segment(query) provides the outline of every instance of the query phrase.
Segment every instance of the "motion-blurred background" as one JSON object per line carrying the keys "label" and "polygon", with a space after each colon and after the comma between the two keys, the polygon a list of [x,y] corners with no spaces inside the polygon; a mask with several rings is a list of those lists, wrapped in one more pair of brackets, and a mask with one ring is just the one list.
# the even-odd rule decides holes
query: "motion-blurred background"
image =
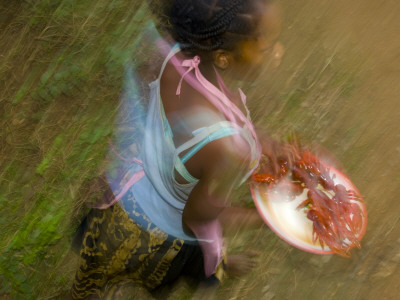
{"label": "motion-blurred background", "polygon": [[[124,65],[129,61],[143,70],[152,62],[138,39],[151,18],[146,0],[42,0],[4,1],[0,3],[0,283],[0,299],[55,299],[64,297],[68,292],[75,272],[77,255],[71,250],[71,242],[75,231],[88,209],[85,203],[101,193],[101,182],[95,179],[104,171],[107,140],[113,133],[113,121],[118,108],[124,73]],[[253,119],[277,138],[285,138],[289,132],[297,132],[305,142],[320,144],[334,154],[342,163],[350,177],[364,196],[369,214],[368,228],[360,250],[353,250],[350,259],[305,253],[285,243],[266,227],[230,237],[230,251],[252,248],[261,251],[260,264],[254,272],[240,279],[228,278],[219,289],[218,299],[396,299],[400,293],[400,249],[399,205],[400,179],[400,24],[400,2],[394,0],[376,1],[278,0],[284,11],[284,22],[281,40],[287,50],[279,69],[273,73],[267,70],[249,87],[244,85]],[[183,280],[177,284],[147,297],[178,299],[190,299],[194,292],[191,284]],[[252,204],[248,189],[245,185],[238,193],[242,201]]]}

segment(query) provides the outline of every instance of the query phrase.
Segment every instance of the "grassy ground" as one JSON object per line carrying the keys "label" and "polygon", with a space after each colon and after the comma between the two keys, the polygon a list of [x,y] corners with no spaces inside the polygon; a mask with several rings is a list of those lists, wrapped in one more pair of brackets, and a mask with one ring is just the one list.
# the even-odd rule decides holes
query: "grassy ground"
{"label": "grassy ground", "polygon": [[132,57],[134,42],[149,14],[141,1],[26,1],[19,4],[11,3],[1,4],[0,13],[5,16],[0,24],[1,40],[0,82],[1,86],[1,189],[0,204],[1,210],[0,257],[2,292],[24,298],[51,297],[65,290],[71,281],[71,274],[63,272],[72,234],[85,210],[83,204],[88,195],[87,191],[90,180],[100,174],[106,148],[106,138],[111,135],[114,114],[118,106],[123,72],[123,64]]}
{"label": "grassy ground", "polygon": [[[124,63],[131,61],[138,65],[145,63],[144,56],[138,53],[138,37],[151,15],[143,1],[134,0],[92,1],[64,0],[26,0],[0,3],[0,222],[0,297],[20,299],[41,299],[60,298],[68,291],[74,274],[76,258],[70,250],[72,236],[87,208],[84,203],[96,194],[90,184],[92,179],[102,173],[108,137],[112,136],[112,126],[119,103]],[[371,231],[367,234],[364,251],[355,253],[351,260],[327,256],[315,256],[303,253],[284,243],[266,228],[230,237],[230,251],[238,251],[250,247],[262,251],[259,267],[251,274],[241,279],[229,279],[221,286],[218,297],[222,299],[316,299],[324,295],[331,299],[366,299],[375,294],[367,287],[373,283],[382,291],[397,271],[388,261],[398,266],[398,253],[390,248],[390,242],[398,243],[394,227],[399,220],[395,213],[384,209],[391,205],[400,180],[400,173],[390,165],[396,163],[400,143],[394,134],[399,118],[390,99],[394,99],[397,67],[384,59],[395,53],[394,42],[383,49],[378,42],[365,53],[364,48],[372,43],[368,38],[356,36],[367,27],[371,36],[378,40],[383,36],[372,28],[386,28],[383,41],[394,41],[396,34],[387,26],[394,20],[391,6],[348,6],[344,10],[339,4],[305,1],[281,1],[286,13],[286,21],[282,36],[287,54],[279,71],[275,74],[264,73],[247,91],[254,121],[280,138],[292,131],[299,132],[305,141],[314,141],[326,147],[339,157],[356,183],[366,195],[367,205],[376,212],[370,216]],[[194,293],[190,282],[183,281],[176,286],[152,296],[187,299]],[[250,195],[245,187],[238,193],[244,203],[251,203]],[[360,14],[358,21],[344,17],[343,11]],[[366,21],[373,10],[378,22],[373,27]],[[383,51],[382,61],[370,59]],[[384,181],[384,175],[392,179],[390,185]],[[395,295],[397,288],[393,289],[384,295]],[[381,81],[371,74],[378,72]],[[384,253],[379,254],[377,244]],[[381,198],[380,206],[374,203]]]}

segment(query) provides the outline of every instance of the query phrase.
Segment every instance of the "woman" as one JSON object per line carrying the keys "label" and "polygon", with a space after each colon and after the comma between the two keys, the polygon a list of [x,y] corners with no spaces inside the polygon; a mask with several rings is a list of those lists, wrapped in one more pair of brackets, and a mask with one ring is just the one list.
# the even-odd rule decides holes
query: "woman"
{"label": "woman", "polygon": [[223,259],[222,231],[226,228],[234,230],[233,226],[257,226],[263,223],[255,210],[228,206],[232,190],[250,176],[258,166],[262,149],[273,165],[276,161],[275,146],[264,138],[262,148],[249,117],[244,94],[234,87],[237,80],[249,80],[256,75],[260,66],[267,61],[277,66],[283,53],[283,47],[277,40],[280,30],[280,15],[277,6],[265,0],[169,0],[166,16],[171,36],[179,45],[169,51],[157,80],[150,84],[150,98],[139,156],[135,158],[136,165],[128,172],[118,188],[113,187],[114,201],[97,209],[93,209],[85,222],[80,264],[72,290],[73,298],[85,298],[92,295],[113,297],[124,284],[139,283],[150,289],[172,281],[182,274],[192,275],[211,285],[217,283],[225,271],[235,273],[248,271],[252,267],[251,255],[245,254]]}

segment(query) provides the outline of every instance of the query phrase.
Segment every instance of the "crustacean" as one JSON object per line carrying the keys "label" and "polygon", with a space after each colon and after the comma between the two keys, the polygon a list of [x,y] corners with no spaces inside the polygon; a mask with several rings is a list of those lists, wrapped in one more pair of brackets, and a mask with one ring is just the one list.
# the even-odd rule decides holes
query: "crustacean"
{"label": "crustacean", "polygon": [[348,189],[342,184],[335,183],[335,174],[331,175],[330,169],[308,150],[302,150],[298,152],[300,159],[296,160],[288,168],[288,163],[282,157],[278,160],[280,164],[280,168],[276,175],[261,173],[252,175],[252,180],[256,182],[267,183],[269,189],[273,189],[277,184],[282,182],[288,193],[293,198],[307,190],[307,198],[298,205],[296,209],[302,209],[306,214],[307,218],[313,222],[313,230],[312,237],[314,244],[318,241],[322,248],[326,245],[335,253],[345,257],[349,257],[349,250],[354,246],[360,248],[360,238],[363,222],[363,212],[361,205],[362,199],[354,190]]}

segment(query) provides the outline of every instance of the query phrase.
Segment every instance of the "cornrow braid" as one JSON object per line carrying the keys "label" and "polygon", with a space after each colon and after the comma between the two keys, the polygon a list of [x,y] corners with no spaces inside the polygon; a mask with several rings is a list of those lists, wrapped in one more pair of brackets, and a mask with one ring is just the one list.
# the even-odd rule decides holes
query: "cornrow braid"
{"label": "cornrow braid", "polygon": [[217,23],[211,27],[207,28],[206,28],[202,31],[198,32],[201,34],[201,33],[205,34],[214,32],[218,32],[218,34],[220,34],[225,30],[227,29],[231,22],[236,16],[241,1],[239,0],[235,0],[237,1],[232,0],[229,8],[228,6],[225,10],[221,11],[220,15],[216,14],[214,18],[214,22],[210,22],[213,23]]}
{"label": "cornrow braid", "polygon": [[[218,41],[213,44],[208,45],[204,45],[200,43],[195,42],[197,41],[191,40],[189,38],[189,42],[198,49],[204,51],[212,51],[218,49],[222,45],[222,41]],[[190,48],[184,45],[184,49],[188,49]]]}
{"label": "cornrow braid", "polygon": [[260,13],[257,9],[256,3],[268,1],[269,0],[171,0],[167,14],[169,20],[171,33],[174,39],[181,44],[182,49],[191,54],[204,55],[208,52],[218,49],[232,50],[237,46],[239,42],[254,37],[260,15]]}

